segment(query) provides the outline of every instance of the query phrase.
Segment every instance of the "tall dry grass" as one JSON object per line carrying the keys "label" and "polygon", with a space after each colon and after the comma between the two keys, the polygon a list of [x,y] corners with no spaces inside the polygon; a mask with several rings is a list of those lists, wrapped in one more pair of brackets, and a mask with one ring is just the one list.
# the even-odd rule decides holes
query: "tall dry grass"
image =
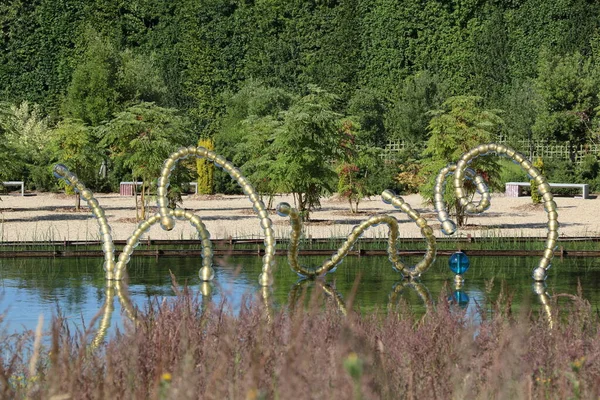
{"label": "tall dry grass", "polygon": [[88,352],[89,332],[71,332],[60,317],[54,320],[49,349],[38,352],[35,367],[31,367],[29,354],[36,348],[36,335],[4,336],[0,344],[0,395],[4,398],[59,399],[331,399],[413,399],[538,399],[597,398],[600,393],[600,342],[598,313],[581,297],[562,300],[554,329],[550,331],[545,317],[529,312],[513,315],[509,296],[496,303],[481,322],[473,324],[460,309],[456,309],[441,298],[436,308],[424,317],[414,316],[405,305],[396,310],[364,315],[352,311],[345,318],[332,307],[322,307],[319,291],[309,300],[309,307],[275,311],[268,322],[260,303],[248,301],[234,317],[224,304],[207,307],[183,289],[172,302],[150,304],[139,314],[139,325],[115,336],[94,352]]}

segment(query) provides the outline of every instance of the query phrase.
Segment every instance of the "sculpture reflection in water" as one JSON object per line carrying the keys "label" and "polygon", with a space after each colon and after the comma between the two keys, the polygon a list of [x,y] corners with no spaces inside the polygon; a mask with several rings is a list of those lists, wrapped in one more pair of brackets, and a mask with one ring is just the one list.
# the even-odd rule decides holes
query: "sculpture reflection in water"
{"label": "sculpture reflection in water", "polygon": [[[110,328],[113,315],[115,308],[114,301],[116,296],[124,316],[133,324],[138,324],[137,312],[130,298],[128,287],[124,280],[113,280],[106,282],[105,291],[105,299],[103,304],[98,313],[100,321],[97,331],[90,343],[89,350],[93,351],[102,344]],[[214,290],[214,286],[212,282],[200,282],[199,290],[202,295],[202,309],[206,310],[211,302]]]}
{"label": "sculpture reflection in water", "polygon": [[[303,298],[309,288],[313,286],[324,293],[326,297],[330,299],[335,308],[344,316],[348,313],[346,304],[343,297],[340,292],[335,289],[331,284],[322,279],[301,279],[293,285],[289,293],[288,300],[290,311],[293,313],[298,302]],[[404,279],[394,284],[388,296],[388,303],[387,308],[391,311],[398,302],[401,293],[407,289],[415,291],[424,304],[426,312],[430,311],[433,306],[433,301],[429,292],[425,286],[416,280],[408,280]]]}
{"label": "sculpture reflection in water", "polygon": [[545,284],[542,282],[535,282],[533,285],[533,290],[535,294],[536,294],[545,314],[550,328],[553,328],[554,324],[554,320],[552,311],[550,295],[547,293]]}
{"label": "sculpture reflection in water", "polygon": [[[93,351],[103,343],[111,324],[112,316],[114,312],[114,300],[116,295],[124,315],[133,323],[137,323],[136,311],[129,296],[127,284],[122,281],[108,281],[105,290],[105,300],[100,310],[101,316],[98,330],[90,343],[89,350]],[[346,316],[348,312],[347,307],[342,294],[329,283],[322,279],[302,279],[292,286],[288,295],[288,305],[291,313],[293,313],[297,304],[303,297],[303,293],[312,285],[322,291],[332,302],[337,311]],[[423,303],[426,311],[418,322],[422,321],[435,306],[434,300],[426,286],[417,280],[402,279],[394,284],[389,294],[387,307],[388,311],[393,311],[397,304],[401,295],[407,290],[414,291]],[[543,283],[535,282],[533,289],[537,296],[550,327],[553,328],[553,316],[549,296]],[[260,300],[263,305],[264,315],[268,323],[273,321],[273,306],[272,291],[270,287],[261,287],[260,292]],[[209,309],[214,291],[214,285],[210,282],[202,282],[199,288],[202,295],[202,307],[205,312]],[[450,302],[462,308],[466,308],[469,302],[469,298],[463,290],[462,284],[457,286],[451,296]]]}
{"label": "sculpture reflection in water", "polygon": [[[321,279],[317,280],[301,279],[294,284],[290,290],[288,297],[289,311],[293,314],[299,301],[304,299],[309,287],[313,286],[324,293],[327,298],[330,298],[335,307],[342,315],[347,316],[347,309],[343,297],[332,285]],[[268,301],[265,304],[267,305],[272,302]]]}
{"label": "sculpture reflection in water", "polygon": [[[303,299],[303,295],[308,288],[312,285],[320,290],[331,300],[331,304],[343,315],[347,315],[348,310],[342,294],[338,291],[329,283],[322,279],[302,279],[292,286],[288,297],[289,309],[293,313],[299,301]],[[402,295],[407,291],[414,291],[422,301],[425,311],[419,322],[428,315],[428,313],[434,309],[435,303],[428,289],[423,283],[416,280],[408,280],[404,279],[394,284],[388,296],[388,302],[387,307],[388,311],[393,311]],[[553,319],[552,308],[550,302],[550,298],[543,283],[535,283],[533,288],[551,329],[553,326]],[[449,299],[450,303],[465,310],[469,305],[470,301],[469,297],[464,291],[464,286],[461,284],[455,286],[455,290],[450,294]],[[270,310],[272,302],[270,299],[263,297],[264,306]]]}
{"label": "sculpture reflection in water", "polygon": [[128,287],[124,281],[107,281],[105,289],[105,300],[100,310],[101,313],[99,327],[95,335],[90,344],[90,350],[96,349],[104,340],[111,324],[112,315],[114,311],[114,300],[115,294],[125,315],[134,325],[137,321],[136,312],[129,296]]}

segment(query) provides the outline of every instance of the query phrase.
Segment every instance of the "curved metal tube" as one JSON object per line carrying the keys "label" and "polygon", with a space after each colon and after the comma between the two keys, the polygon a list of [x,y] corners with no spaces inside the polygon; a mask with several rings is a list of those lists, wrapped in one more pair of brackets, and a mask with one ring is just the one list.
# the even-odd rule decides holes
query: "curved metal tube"
{"label": "curved metal tube", "polygon": [[102,249],[104,253],[104,263],[103,268],[106,275],[106,279],[114,279],[115,269],[116,265],[114,259],[114,253],[115,249],[111,233],[111,229],[108,224],[104,210],[100,207],[91,190],[87,189],[85,185],[79,180],[77,176],[73,173],[65,166],[61,164],[56,164],[52,170],[56,178],[63,180],[74,188],[87,203],[98,223],[99,227],[99,234],[102,245]]}
{"label": "curved metal tube", "polygon": [[[114,246],[111,234],[111,229],[106,219],[104,211],[99,205],[92,192],[81,183],[75,174],[69,171],[66,166],[59,164],[54,167],[55,176],[64,180],[75,188],[87,202],[99,224],[103,250],[105,257],[104,268],[107,280],[122,280],[132,253],[139,243],[140,237],[163,217],[158,213],[149,219],[139,223],[137,228],[128,239],[115,264],[114,257]],[[214,271],[212,267],[212,261],[213,255],[210,235],[200,217],[188,211],[178,208],[174,210],[167,209],[166,214],[170,217],[188,221],[196,228],[202,243],[202,267],[199,272],[200,279],[204,281],[212,280],[214,276]]]}
{"label": "curved metal tube", "polygon": [[[178,209],[173,210],[167,209],[167,215],[172,216],[178,219],[189,221],[196,229],[201,239],[202,247],[202,266],[199,272],[200,279],[204,281],[211,281],[214,277],[214,270],[212,267],[212,261],[213,257],[212,244],[210,240],[210,234],[202,221],[198,216],[189,211]],[[128,239],[119,256],[116,266],[115,280],[119,280],[123,279],[126,267],[135,248],[138,246],[141,236],[149,230],[154,225],[160,221],[162,217],[158,212],[147,220],[141,221],[136,229]]]}
{"label": "curved metal tube", "polygon": [[[481,213],[490,207],[490,197],[488,189],[483,178],[467,167],[470,162],[477,157],[491,153],[495,153],[499,156],[505,156],[516,162],[538,185],[538,191],[542,197],[548,217],[548,230],[545,250],[539,263],[532,273],[534,281],[543,281],[546,277],[546,271],[550,268],[559,235],[558,230],[558,220],[557,207],[552,195],[550,187],[546,179],[541,173],[524,155],[505,145],[491,143],[478,146],[463,155],[456,164],[450,164],[441,170],[436,179],[436,184],[434,190],[434,203],[442,228],[442,232],[447,235],[453,234],[456,230],[456,224],[449,218],[443,197],[445,178],[454,171],[453,185],[458,202],[469,214]],[[475,204],[469,201],[464,186],[465,177],[473,177],[477,190],[482,197],[479,203]]]}
{"label": "curved metal tube", "polygon": [[394,268],[406,277],[414,278],[419,276],[428,269],[435,259],[436,251],[436,241],[432,229],[424,218],[399,196],[395,196],[391,191],[387,190],[382,193],[382,198],[385,203],[390,204],[404,212],[421,228],[421,232],[427,242],[427,249],[424,258],[413,266],[408,266],[401,261],[398,255],[396,245],[399,235],[398,222],[396,218],[388,215],[382,215],[374,216],[354,227],[347,239],[334,255],[319,267],[313,268],[308,268],[300,265],[298,261],[299,240],[301,235],[302,225],[298,211],[287,203],[281,203],[276,207],[280,216],[289,216],[292,229],[288,251],[288,261],[293,271],[304,277],[313,278],[330,272],[334,272],[337,266],[349,252],[360,237],[367,229],[384,223],[389,227],[388,245],[388,254]]}
{"label": "curved metal tube", "polygon": [[[438,216],[438,220],[442,222],[441,227],[442,232],[446,235],[452,235],[456,230],[456,225],[450,218],[445,206],[443,195],[444,195],[447,177],[455,172],[457,167],[453,163],[441,169],[436,178],[436,183],[434,189],[434,203]],[[483,178],[470,168],[466,168],[464,172],[465,177],[474,181],[477,193],[481,196],[479,203],[475,207],[482,210],[481,213],[489,208],[491,197],[488,189]]]}
{"label": "curved metal tube", "polygon": [[191,155],[200,158],[204,158],[212,162],[230,175],[241,187],[252,203],[254,209],[257,213],[260,219],[260,224],[263,229],[265,237],[264,241],[265,247],[265,254],[263,258],[263,266],[261,275],[259,277],[259,283],[263,286],[268,286],[273,283],[272,270],[275,264],[274,258],[275,250],[275,239],[271,220],[265,207],[259,196],[251,184],[234,165],[221,156],[203,147],[190,146],[181,148],[165,160],[158,182],[157,196],[157,200],[160,218],[160,223],[163,229],[168,230],[173,229],[175,222],[168,210],[167,206],[168,202],[166,197],[171,173],[180,159],[184,159]]}

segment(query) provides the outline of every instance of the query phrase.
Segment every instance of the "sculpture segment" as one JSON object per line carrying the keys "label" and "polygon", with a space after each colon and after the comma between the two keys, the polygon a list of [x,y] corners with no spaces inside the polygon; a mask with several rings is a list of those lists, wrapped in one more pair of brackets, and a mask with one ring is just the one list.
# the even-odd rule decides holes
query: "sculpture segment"
{"label": "sculpture segment", "polygon": [[[538,191],[542,197],[548,218],[546,246],[538,265],[533,271],[532,277],[537,283],[545,280],[547,271],[550,267],[559,236],[558,231],[558,219],[557,208],[547,180],[541,173],[524,155],[505,145],[491,143],[478,146],[464,154],[456,164],[450,164],[441,170],[436,179],[436,184],[434,190],[434,205],[438,214],[438,218],[442,226],[442,232],[447,235],[453,234],[456,230],[456,225],[450,218],[446,209],[443,197],[445,180],[449,174],[454,173],[453,184],[454,190],[457,200],[467,213],[472,214],[483,213],[490,205],[490,194],[483,178],[467,166],[477,157],[495,153],[499,156],[504,156],[510,158],[522,168],[538,185]],[[471,202],[464,187],[465,179],[473,179],[481,198],[478,204]]]}
{"label": "sculpture segment", "polygon": [[343,259],[366,230],[374,226],[385,224],[389,227],[388,244],[388,256],[395,270],[402,273],[407,278],[414,278],[418,277],[429,268],[435,259],[436,251],[436,242],[432,229],[423,217],[400,197],[395,195],[391,191],[387,190],[382,193],[383,201],[406,213],[421,229],[422,234],[427,242],[427,249],[424,258],[413,266],[408,266],[401,261],[397,251],[397,242],[399,235],[398,222],[396,218],[388,215],[380,215],[374,216],[354,227],[352,231],[344,243],[331,258],[325,261],[321,266],[313,268],[305,267],[298,262],[299,240],[301,235],[302,225],[298,211],[287,203],[281,203],[276,207],[280,216],[289,216],[292,229],[288,251],[288,261],[292,270],[304,277],[313,278],[335,271],[337,266]]}

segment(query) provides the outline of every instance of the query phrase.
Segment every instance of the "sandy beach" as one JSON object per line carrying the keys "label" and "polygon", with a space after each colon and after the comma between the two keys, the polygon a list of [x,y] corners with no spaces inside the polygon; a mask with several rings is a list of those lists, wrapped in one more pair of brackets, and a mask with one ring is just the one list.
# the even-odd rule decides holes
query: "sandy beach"
{"label": "sandy beach", "polygon": [[[98,237],[98,224],[83,200],[80,212],[74,210],[74,198],[63,194],[37,193],[24,196],[13,194],[1,196],[0,207],[1,211],[0,240],[5,241],[96,240]],[[458,231],[456,235],[489,236],[546,236],[546,214],[542,206],[533,206],[529,197],[506,197],[502,194],[493,194],[491,208],[483,214],[469,217],[468,226]],[[261,227],[248,199],[244,196],[224,195],[202,196],[190,195],[184,197],[181,207],[194,212],[202,218],[213,238],[259,238],[263,236]],[[351,214],[347,202],[334,198],[323,199],[321,208],[311,214],[312,221],[305,226],[305,235],[317,238],[343,237],[349,233],[353,226],[376,214],[391,214],[399,220],[401,237],[421,237],[420,230],[405,214],[384,203],[377,196],[361,201],[358,214]],[[597,219],[600,215],[600,199],[594,196],[590,199],[555,197],[558,208],[561,237],[586,236],[600,236],[600,224]],[[115,239],[127,239],[136,227],[134,197],[116,194],[95,194],[105,211]],[[174,230],[168,232],[155,225],[148,234],[151,239],[196,239],[196,233],[186,221],[178,221]],[[420,212],[433,228],[437,236],[442,236],[436,216],[432,207],[425,204],[421,196],[413,194],[401,197]],[[289,237],[289,222],[272,211],[275,234],[277,238]],[[387,237],[387,227],[381,226],[366,231],[366,237]],[[273,205],[283,201],[293,204],[292,196],[276,196]],[[155,212],[154,202],[150,212]]]}

